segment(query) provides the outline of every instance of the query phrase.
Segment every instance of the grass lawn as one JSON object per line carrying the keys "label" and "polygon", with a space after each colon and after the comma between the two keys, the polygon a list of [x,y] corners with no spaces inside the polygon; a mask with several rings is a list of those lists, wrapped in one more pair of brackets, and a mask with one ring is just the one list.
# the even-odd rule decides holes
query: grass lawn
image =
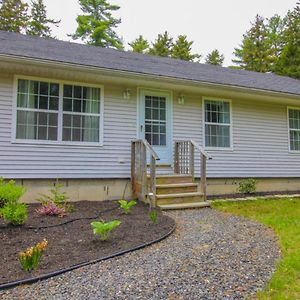
{"label": "grass lawn", "polygon": [[300,299],[300,198],[295,199],[287,198],[278,200],[262,200],[235,202],[225,202],[217,201],[212,204],[213,208],[229,213],[246,217],[250,219],[255,220],[266,225],[274,230],[278,237],[282,253],[282,259],[278,264],[275,272],[271,280],[264,291],[257,294],[257,299],[291,299],[293,300]]}

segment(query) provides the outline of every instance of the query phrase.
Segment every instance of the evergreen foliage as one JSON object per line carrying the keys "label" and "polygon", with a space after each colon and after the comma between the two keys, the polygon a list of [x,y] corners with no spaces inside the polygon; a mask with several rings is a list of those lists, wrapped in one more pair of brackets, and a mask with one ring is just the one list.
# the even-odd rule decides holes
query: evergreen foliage
{"label": "evergreen foliage", "polygon": [[216,48],[215,50],[214,50],[206,56],[205,63],[208,64],[217,65],[222,66],[224,59],[224,55],[220,53]]}
{"label": "evergreen foliage", "polygon": [[123,45],[121,40],[118,36],[114,29],[121,23],[121,19],[115,18],[112,16],[112,12],[119,10],[120,6],[116,5],[109,4],[107,0],[78,0],[83,14],[78,16],[76,20],[78,25],[75,33],[70,36],[74,39],[82,39],[86,43],[90,45],[98,46],[103,47],[109,47],[119,49],[123,49]]}
{"label": "evergreen foliage", "polygon": [[27,26],[26,33],[30,35],[33,35],[43,37],[52,37],[50,25],[54,25],[59,26],[57,25],[61,22],[53,19],[48,18],[47,16],[47,12],[46,7],[43,1],[44,0],[37,0],[31,2],[31,13],[29,22]]}
{"label": "evergreen foliage", "polygon": [[29,18],[27,14],[28,5],[20,0],[4,0],[6,1],[2,1],[2,4],[0,8],[0,30],[12,32],[23,33],[25,30]]}

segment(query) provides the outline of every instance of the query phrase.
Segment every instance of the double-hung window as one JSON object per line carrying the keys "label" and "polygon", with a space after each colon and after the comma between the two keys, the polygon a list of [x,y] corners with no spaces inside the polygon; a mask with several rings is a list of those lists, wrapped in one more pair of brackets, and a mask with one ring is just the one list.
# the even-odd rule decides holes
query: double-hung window
{"label": "double-hung window", "polygon": [[18,79],[17,84],[16,126],[16,131],[15,136],[17,140],[32,141],[32,140],[65,143],[94,144],[101,144],[101,100],[101,89],[98,87],[92,87],[81,85],[77,85],[34,80]]}
{"label": "double-hung window", "polygon": [[204,99],[204,115],[205,147],[212,148],[231,148],[231,116],[230,101],[220,100]]}
{"label": "double-hung window", "polygon": [[289,140],[290,150],[293,151],[300,151],[300,109],[294,109],[290,108],[288,109],[289,127]]}

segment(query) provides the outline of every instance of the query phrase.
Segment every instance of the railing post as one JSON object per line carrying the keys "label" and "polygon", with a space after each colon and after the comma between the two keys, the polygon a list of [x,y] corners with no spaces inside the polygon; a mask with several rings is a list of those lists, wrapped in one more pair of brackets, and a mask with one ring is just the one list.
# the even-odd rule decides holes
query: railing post
{"label": "railing post", "polygon": [[179,153],[178,151],[179,143],[175,141],[174,157],[174,171],[175,173],[179,173]]}
{"label": "railing post", "polygon": [[189,172],[192,177],[192,178],[194,182],[194,146],[190,140],[189,143]]}
{"label": "railing post", "polygon": [[156,206],[156,159],[155,159],[152,154],[151,157],[150,174],[150,190],[152,193],[152,198],[153,196],[152,203],[152,204],[155,208]]}
{"label": "railing post", "polygon": [[147,195],[147,162],[146,149],[146,145],[145,147],[144,143],[140,143],[141,145],[141,193],[143,201],[145,201],[146,193]]}
{"label": "railing post", "polygon": [[201,177],[200,181],[201,185],[201,189],[203,193],[203,198],[205,202],[206,200],[206,183],[207,185],[206,180],[206,158],[201,152]]}
{"label": "railing post", "polygon": [[136,196],[135,181],[135,171],[136,155],[136,144],[133,140],[131,143],[131,180],[132,192],[134,197]]}

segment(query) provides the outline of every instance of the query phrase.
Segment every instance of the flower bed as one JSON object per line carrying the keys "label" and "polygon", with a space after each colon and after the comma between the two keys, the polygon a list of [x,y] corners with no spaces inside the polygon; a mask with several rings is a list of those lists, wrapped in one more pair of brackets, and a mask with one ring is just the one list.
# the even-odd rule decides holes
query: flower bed
{"label": "flower bed", "polygon": [[[7,283],[19,280],[23,280],[44,275],[79,264],[95,260],[137,247],[144,244],[157,240],[171,231],[174,226],[174,221],[170,218],[158,211],[157,224],[153,224],[149,218],[149,207],[139,202],[136,206],[131,208],[131,213],[127,215],[120,210],[118,202],[112,201],[99,202],[82,201],[73,203],[75,211],[63,217],[51,216],[42,216],[36,213],[36,209],[41,206],[38,204],[32,204],[28,206],[28,219],[25,225],[17,227],[5,224],[0,218],[0,265],[6,268],[0,268],[0,286]],[[39,242],[44,239],[48,240],[48,246],[36,271],[27,272],[22,269],[19,260],[19,252]],[[110,221],[116,219],[121,220],[121,225],[113,231],[111,233],[107,241],[101,241],[98,236],[94,235],[90,223],[93,221]]]}

